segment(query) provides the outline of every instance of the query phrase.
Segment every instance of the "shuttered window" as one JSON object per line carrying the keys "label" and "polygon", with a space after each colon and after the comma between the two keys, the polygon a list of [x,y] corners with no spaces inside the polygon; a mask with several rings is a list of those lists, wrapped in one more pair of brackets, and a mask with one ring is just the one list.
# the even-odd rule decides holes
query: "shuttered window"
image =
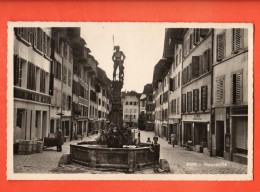
{"label": "shuttered window", "polygon": [[178,87],[180,87],[180,71],[178,74]]}
{"label": "shuttered window", "polygon": [[202,60],[203,64],[203,73],[205,73],[211,70],[212,60],[212,54],[211,49],[207,49],[203,54],[203,62]]}
{"label": "shuttered window", "polygon": [[71,86],[72,77],[71,72],[70,68],[69,70],[68,68],[68,86]]}
{"label": "shuttered window", "polygon": [[176,99],[174,99],[173,102],[173,113],[176,114]]}
{"label": "shuttered window", "polygon": [[243,92],[242,87],[243,83],[242,78],[242,70],[239,71],[231,74],[231,100],[233,104],[238,104],[242,102],[242,90]]}
{"label": "shuttered window", "polygon": [[66,98],[66,94],[67,93],[63,92],[62,97],[62,109],[64,110],[67,108],[66,103],[67,105]]}
{"label": "shuttered window", "polygon": [[37,36],[33,38],[36,38],[36,42],[37,42],[36,48],[40,51],[43,52],[44,38],[44,34],[41,28],[37,28]]}
{"label": "shuttered window", "polygon": [[171,91],[173,91],[173,80],[174,79],[170,78],[169,89]]}
{"label": "shuttered window", "polygon": [[193,56],[192,59],[192,78],[196,78],[199,77],[199,72],[200,58],[199,56]]}
{"label": "shuttered window", "polygon": [[206,111],[207,110],[208,96],[208,90],[207,86],[202,86],[201,89],[201,111]]}
{"label": "shuttered window", "polygon": [[199,111],[199,89],[194,89],[193,92],[193,111],[196,111],[194,112]]}
{"label": "shuttered window", "polygon": [[192,72],[192,64],[191,62],[187,68],[188,72],[188,82],[192,80],[192,75],[193,77]]}
{"label": "shuttered window", "polygon": [[216,78],[216,103],[219,104],[224,104],[225,92],[224,93],[225,81],[225,76],[221,76],[221,77]]}
{"label": "shuttered window", "polygon": [[182,101],[181,99],[182,103],[182,113],[185,113],[186,111],[186,94],[182,94]]}
{"label": "shuttered window", "polygon": [[13,61],[14,65],[14,85],[16,86],[20,86],[21,88],[22,84],[22,62],[21,58],[17,55],[14,55],[14,63]]}
{"label": "shuttered window", "polygon": [[225,54],[225,33],[217,35],[217,61],[220,61],[224,58]]}
{"label": "shuttered window", "polygon": [[63,83],[66,84],[67,82],[67,67],[65,66],[63,66]]}
{"label": "shuttered window", "polygon": [[200,29],[194,29],[193,38],[193,44],[196,45],[200,42]]}
{"label": "shuttered window", "polygon": [[32,28],[28,28],[27,27],[23,28],[15,28],[14,31],[15,29],[15,33],[18,37],[24,41],[26,41],[28,43],[32,43],[33,39],[31,38],[33,38],[32,33]]}
{"label": "shuttered window", "polygon": [[27,88],[31,90],[36,90],[36,69],[35,65],[29,62],[28,63],[27,79]]}
{"label": "shuttered window", "polygon": [[187,112],[191,112],[192,110],[192,92],[187,92]]}
{"label": "shuttered window", "polygon": [[189,44],[190,42],[189,46],[189,50],[190,52],[193,48],[193,36],[194,35],[190,34],[190,40]]}
{"label": "shuttered window", "polygon": [[233,53],[237,53],[242,47],[242,31],[243,33],[242,29],[236,28],[238,29],[233,29],[232,45],[232,49]]}
{"label": "shuttered window", "polygon": [[179,103],[180,101],[178,96],[177,101],[177,107],[176,105],[177,109],[177,114],[179,114]]}
{"label": "shuttered window", "polygon": [[40,92],[45,93],[45,87],[46,77],[46,73],[42,68],[40,71]]}

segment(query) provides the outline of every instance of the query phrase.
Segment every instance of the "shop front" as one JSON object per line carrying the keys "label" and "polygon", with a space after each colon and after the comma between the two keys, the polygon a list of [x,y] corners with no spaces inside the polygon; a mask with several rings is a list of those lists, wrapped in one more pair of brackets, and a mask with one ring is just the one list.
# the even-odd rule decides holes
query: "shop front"
{"label": "shop front", "polygon": [[186,145],[185,146],[189,145],[192,150],[197,152],[204,153],[210,156],[208,146],[209,148],[208,142],[209,144],[209,123],[210,117],[209,119],[210,114],[194,114],[192,115],[183,115],[182,124],[182,145]]}

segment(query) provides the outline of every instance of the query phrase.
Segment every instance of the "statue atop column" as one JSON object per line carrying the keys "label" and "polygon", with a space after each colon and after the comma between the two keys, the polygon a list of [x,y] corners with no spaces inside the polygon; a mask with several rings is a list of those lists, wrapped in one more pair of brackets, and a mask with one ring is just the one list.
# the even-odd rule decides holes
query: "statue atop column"
{"label": "statue atop column", "polygon": [[124,68],[123,64],[126,57],[125,56],[123,52],[121,50],[120,52],[120,47],[118,46],[114,46],[115,53],[114,51],[112,58],[112,59],[114,63],[113,82],[114,81],[116,80],[116,73],[118,66],[119,68],[119,73],[118,77],[119,81],[123,82],[124,80]]}

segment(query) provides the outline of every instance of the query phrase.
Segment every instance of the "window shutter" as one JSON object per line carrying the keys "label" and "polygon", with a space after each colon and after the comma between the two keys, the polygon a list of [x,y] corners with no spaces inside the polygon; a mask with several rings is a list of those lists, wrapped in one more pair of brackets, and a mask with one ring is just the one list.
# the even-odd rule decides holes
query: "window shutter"
{"label": "window shutter", "polygon": [[199,36],[200,29],[194,29],[193,38],[193,44],[196,45],[199,43],[200,39],[200,34]]}
{"label": "window shutter", "polygon": [[241,103],[242,101],[242,92],[243,94],[242,89],[242,82],[243,84],[242,77],[242,71],[240,72],[238,72],[236,76],[236,101],[237,103]]}
{"label": "window shutter", "polygon": [[178,87],[180,87],[180,71],[178,74]]}
{"label": "window shutter", "polygon": [[47,37],[45,32],[43,32],[43,42],[42,40],[43,48],[43,52],[46,56],[47,54],[46,55],[47,51]]}
{"label": "window shutter", "polygon": [[171,91],[173,91],[173,80],[174,79],[170,78],[169,89]]}
{"label": "window shutter", "polygon": [[202,111],[206,111],[207,109],[207,105],[208,95],[208,91],[207,86],[202,86],[201,89],[201,109]]}
{"label": "window shutter", "polygon": [[196,111],[194,112],[199,111],[199,89],[194,89],[193,92],[193,111]]}
{"label": "window shutter", "polygon": [[192,110],[192,92],[187,92],[187,112],[191,112]]}
{"label": "window shutter", "polygon": [[209,32],[209,29],[200,29],[200,37],[204,38]]}
{"label": "window shutter", "polygon": [[192,63],[191,62],[187,68],[188,70],[188,82],[192,80]]}
{"label": "window shutter", "polygon": [[224,57],[225,49],[225,33],[217,35],[217,61],[221,61]]}
{"label": "window shutter", "polygon": [[177,114],[179,114],[179,96],[177,99]]}
{"label": "window shutter", "polygon": [[193,48],[193,35],[191,33],[190,37],[190,41],[189,44],[190,42],[189,46],[189,50],[190,52]]}
{"label": "window shutter", "polygon": [[14,77],[13,82],[14,80],[14,85],[17,85],[18,87],[19,83],[19,59],[18,55],[14,55],[13,62],[14,66],[13,64],[14,68]]}
{"label": "window shutter", "polygon": [[182,94],[182,101],[181,99],[182,103],[182,113],[185,113],[186,111],[186,94]]}
{"label": "window shutter", "polygon": [[241,44],[242,43],[241,39],[242,29],[238,29],[240,28],[237,29],[233,29],[233,34],[232,43],[232,47],[233,53],[237,53],[241,48],[242,47]]}
{"label": "window shutter", "polygon": [[36,48],[37,48],[37,28],[33,28],[33,47]]}
{"label": "window shutter", "polygon": [[216,82],[217,86],[216,95],[216,102],[219,104],[224,104],[224,85],[225,87],[224,82],[224,77],[221,77],[217,78]]}
{"label": "window shutter", "polygon": [[199,77],[199,70],[200,60],[200,56],[193,56],[192,59],[192,78],[196,78]]}

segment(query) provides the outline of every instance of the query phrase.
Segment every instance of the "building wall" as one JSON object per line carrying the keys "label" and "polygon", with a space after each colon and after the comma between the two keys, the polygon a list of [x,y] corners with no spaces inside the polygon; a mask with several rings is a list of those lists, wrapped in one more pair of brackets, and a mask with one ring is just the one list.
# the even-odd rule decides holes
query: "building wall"
{"label": "building wall", "polygon": [[[126,96],[123,100],[123,121],[128,123],[131,122],[136,123],[138,122],[139,112],[139,99],[135,96],[130,96],[126,95]],[[129,104],[132,102],[132,105]],[[136,103],[134,106],[134,102]],[[127,104],[128,102],[128,106]],[[131,119],[130,117],[131,115]]]}
{"label": "building wall", "polygon": [[[39,41],[36,35],[40,31],[42,35],[50,40],[51,38],[51,32],[49,28],[40,29],[36,30],[36,28],[15,28],[14,41],[14,61],[13,59],[14,67],[14,137],[14,142],[18,142],[19,139],[30,140],[37,139],[41,139],[47,135],[49,128],[49,107],[51,102],[51,98],[49,94],[49,86],[51,63],[49,56],[50,50],[51,49],[50,44],[46,45],[45,50],[42,45],[43,41]],[[40,50],[36,49],[36,43],[41,46]],[[34,68],[30,68],[35,72],[29,71],[29,65]],[[24,34],[28,35],[27,37],[23,36]],[[40,77],[45,77],[44,80]],[[42,74],[44,71],[44,76]]]}

